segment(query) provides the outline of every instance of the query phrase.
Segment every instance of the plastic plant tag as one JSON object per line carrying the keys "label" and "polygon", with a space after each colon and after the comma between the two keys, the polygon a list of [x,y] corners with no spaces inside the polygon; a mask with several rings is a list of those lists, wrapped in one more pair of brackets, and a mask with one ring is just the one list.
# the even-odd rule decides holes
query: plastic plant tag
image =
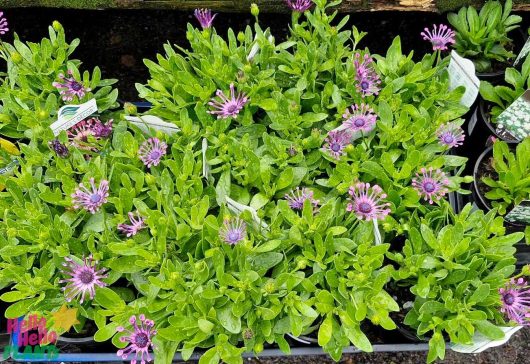
{"label": "plastic plant tag", "polygon": [[202,173],[204,178],[208,179],[209,171],[209,165],[206,156],[206,152],[208,147],[208,143],[206,138],[203,138],[202,143],[202,158],[203,168]]}
{"label": "plastic plant tag", "polygon": [[524,45],[514,62],[514,66],[517,66],[527,55],[530,51],[530,36],[526,41]]}
{"label": "plastic plant tag", "polygon": [[171,135],[180,131],[180,129],[174,124],[164,121],[158,117],[150,115],[144,115],[139,117],[131,116],[125,116],[126,121],[127,120],[144,132],[146,133],[149,132],[150,127],[155,130],[159,130],[169,135]]}
{"label": "plastic plant tag", "polygon": [[52,123],[50,127],[56,137],[61,131],[70,129],[70,128],[94,113],[97,112],[97,105],[95,99],[91,99],[85,103],[78,105],[66,105],[60,108],[58,112],[58,120]]}
{"label": "plastic plant tag", "polygon": [[505,215],[504,219],[509,222],[514,223],[520,223],[526,225],[530,225],[530,200],[524,200],[519,204],[514,207],[509,213]]}
{"label": "plastic plant tag", "polygon": [[19,161],[15,159],[5,166],[6,167],[0,168],[0,175],[11,173],[19,163]]}
{"label": "plastic plant tag", "polygon": [[258,217],[257,212],[255,209],[249,206],[241,204],[227,196],[226,197],[226,201],[228,209],[232,212],[239,215],[241,212],[245,211],[249,211],[254,221],[258,224],[263,228],[268,228],[268,225],[262,220]]}
{"label": "plastic plant tag", "polygon": [[472,353],[474,354],[479,353],[489,348],[499,346],[505,344],[511,337],[514,334],[522,328],[522,326],[517,326],[513,327],[498,327],[503,331],[505,335],[503,339],[499,340],[492,340],[477,332],[473,337],[473,344],[471,345],[453,344],[449,347],[454,351],[462,353]]}
{"label": "plastic plant tag", "polygon": [[[256,55],[260,48],[258,43],[256,42],[252,47],[247,57],[247,61],[251,62]],[[268,41],[272,43],[274,39],[275,38],[271,35],[269,35],[267,39],[268,39]],[[254,39],[256,40],[256,35]]]}
{"label": "plastic plant tag", "polygon": [[460,102],[463,106],[471,107],[477,98],[479,92],[480,82],[475,73],[475,67],[473,62],[460,56],[453,50],[451,53],[451,59],[448,68],[450,83],[450,91],[460,86],[465,86],[465,92]]}
{"label": "plastic plant tag", "polygon": [[530,90],[527,90],[518,98],[505,110],[497,117],[497,128],[499,132],[506,132],[513,136],[516,139],[521,140],[530,135]]}
{"label": "plastic plant tag", "polygon": [[375,241],[375,245],[381,245],[382,243],[382,239],[380,231],[378,227],[378,222],[377,218],[372,220],[373,224],[374,233]]}

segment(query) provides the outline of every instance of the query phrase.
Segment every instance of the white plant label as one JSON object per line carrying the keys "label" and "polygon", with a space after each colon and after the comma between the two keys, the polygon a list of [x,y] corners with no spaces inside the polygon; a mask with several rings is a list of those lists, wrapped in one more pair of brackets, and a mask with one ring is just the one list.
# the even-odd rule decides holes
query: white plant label
{"label": "white plant label", "polygon": [[249,211],[254,221],[258,224],[263,228],[268,228],[268,226],[264,221],[260,219],[255,209],[249,206],[241,204],[227,196],[226,199],[227,206],[229,210],[235,214],[239,214],[238,215],[244,211]]}
{"label": "white plant label", "polygon": [[2,168],[0,168],[0,175],[11,173],[19,163],[16,159],[12,161],[4,167]]}
{"label": "white plant label", "polygon": [[477,332],[473,337],[473,344],[471,345],[453,344],[449,347],[454,351],[462,353],[472,353],[474,354],[479,353],[489,348],[499,346],[505,344],[511,337],[514,334],[522,328],[522,326],[517,326],[513,327],[498,327],[503,331],[505,335],[504,339],[498,340],[492,340]]}
{"label": "white plant label", "polygon": [[374,232],[375,241],[375,245],[381,245],[382,243],[382,239],[380,231],[378,225],[378,220],[376,219],[372,219]]}
{"label": "white plant label", "polygon": [[479,92],[480,82],[475,73],[475,67],[473,62],[460,56],[453,50],[451,53],[451,59],[448,68],[450,83],[450,91],[460,86],[465,86],[465,92],[460,102],[463,106],[471,107],[477,98]]}
{"label": "white plant label", "polygon": [[513,223],[518,223],[526,225],[530,225],[530,200],[523,200],[517,205],[507,214],[505,215],[504,220]]}
{"label": "white plant label", "polygon": [[527,90],[501,113],[497,118],[497,131],[501,132],[507,132],[509,136],[511,136],[517,140],[521,140],[530,135],[530,90]]}
{"label": "white plant label", "polygon": [[139,117],[131,116],[126,116],[124,118],[144,132],[148,133],[150,128],[161,131],[169,135],[171,135],[180,131],[180,129],[174,124],[164,121],[158,117],[150,115],[144,115]]}
{"label": "white plant label", "polygon": [[203,168],[202,173],[204,178],[208,179],[209,171],[209,165],[207,159],[206,154],[208,147],[208,143],[206,138],[203,138],[202,143],[202,158]]}
{"label": "white plant label", "polygon": [[[258,43],[256,42],[252,47],[247,57],[247,61],[251,62],[258,52],[260,48]],[[270,43],[273,43],[274,39],[275,38],[271,35],[269,35],[268,38],[267,38]],[[256,35],[254,39],[256,40]]]}
{"label": "white plant label", "polygon": [[85,119],[89,116],[97,112],[97,105],[95,99],[91,99],[85,103],[78,105],[66,105],[60,108],[58,112],[58,120],[52,123],[50,127],[56,137],[62,130],[67,130],[81,121]]}
{"label": "white plant label", "polygon": [[530,36],[526,41],[522,49],[518,55],[514,62],[514,66],[516,66],[526,57],[530,50]]}

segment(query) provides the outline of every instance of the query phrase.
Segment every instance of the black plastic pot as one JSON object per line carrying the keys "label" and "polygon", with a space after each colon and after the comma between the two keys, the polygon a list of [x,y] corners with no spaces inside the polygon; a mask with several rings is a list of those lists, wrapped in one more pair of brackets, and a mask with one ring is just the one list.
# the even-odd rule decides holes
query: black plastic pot
{"label": "black plastic pot", "polygon": [[[492,157],[493,153],[493,146],[490,146],[479,156],[474,166],[473,172],[473,176],[472,193],[474,201],[477,207],[487,212],[491,210],[491,206],[486,198],[481,193],[479,187],[480,176],[478,175],[478,171],[482,163],[484,163],[486,159]],[[518,231],[523,231],[526,225],[522,224],[512,223],[505,220],[504,223],[507,228],[513,232]],[[517,143],[513,142],[509,143],[511,148],[515,148]]]}

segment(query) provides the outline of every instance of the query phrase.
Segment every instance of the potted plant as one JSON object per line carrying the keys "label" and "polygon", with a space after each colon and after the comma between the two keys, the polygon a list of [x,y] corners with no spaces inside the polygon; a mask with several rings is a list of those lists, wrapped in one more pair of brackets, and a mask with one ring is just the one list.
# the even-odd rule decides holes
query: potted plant
{"label": "potted plant", "polygon": [[469,203],[460,214],[448,214],[450,223],[434,229],[427,219],[422,220],[420,224],[411,228],[402,252],[388,253],[389,257],[397,263],[397,268],[393,275],[395,284],[399,289],[396,294],[407,297],[405,290],[410,290],[414,297],[404,305],[406,315],[402,323],[414,329],[419,337],[426,337],[429,341],[428,362],[444,358],[446,342],[465,344],[472,343],[473,335],[478,332],[492,339],[501,339],[505,334],[495,325],[504,323],[500,309],[499,290],[515,270],[514,244],[522,238],[522,232],[503,236],[502,218],[496,217],[494,210],[486,214],[479,210],[471,212],[472,207]]}
{"label": "potted plant", "polygon": [[[457,14],[453,13],[448,14],[448,21],[454,27],[456,34],[454,48],[460,56],[470,59],[474,63],[478,79],[496,84],[502,81],[505,69],[515,57],[517,52],[525,42],[522,33],[516,31],[522,19],[520,16],[511,14],[512,6],[512,0],[504,1],[504,5],[499,1],[488,0],[482,7],[479,12],[472,6],[461,8]],[[516,41],[512,40],[511,34]]]}

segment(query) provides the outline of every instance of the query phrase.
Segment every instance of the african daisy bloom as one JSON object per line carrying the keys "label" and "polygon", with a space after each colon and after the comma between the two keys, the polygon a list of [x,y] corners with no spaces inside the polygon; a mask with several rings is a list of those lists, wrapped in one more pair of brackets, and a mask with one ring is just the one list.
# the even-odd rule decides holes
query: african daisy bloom
{"label": "african daisy bloom", "polygon": [[149,169],[152,165],[156,166],[160,163],[161,159],[166,153],[167,146],[166,143],[162,142],[157,138],[150,138],[143,142],[138,151],[138,154],[140,159]]}
{"label": "african daisy bloom", "polygon": [[447,124],[442,124],[438,129],[436,133],[438,138],[441,145],[446,146],[450,148],[456,147],[462,145],[465,138],[463,129],[452,122]]}
{"label": "african daisy bloom", "polygon": [[2,12],[0,12],[0,35],[4,35],[5,33],[9,31],[7,19],[4,17],[4,13]]}
{"label": "african daisy bloom", "polygon": [[433,51],[440,50],[446,50],[448,44],[455,44],[455,32],[444,24],[440,24],[438,28],[434,23],[432,31],[427,28],[424,29],[424,32],[421,32],[423,39],[431,42],[433,47]]}
{"label": "african daisy bloom", "polygon": [[213,21],[217,14],[212,14],[211,10],[209,9],[195,9],[194,14],[196,18],[199,22],[202,28],[205,29],[211,28]]}
{"label": "african daisy bloom", "polygon": [[76,81],[72,75],[72,71],[68,70],[67,74],[71,77],[67,77],[62,73],[58,76],[62,82],[54,82],[51,84],[59,90],[63,100],[68,102],[73,100],[77,96],[79,100],[84,97],[87,91],[88,92],[92,90],[89,88],[85,88],[80,82]]}
{"label": "african daisy bloom", "polygon": [[447,188],[449,181],[446,177],[445,173],[438,169],[434,171],[432,167],[427,170],[426,168],[421,168],[421,174],[416,173],[416,177],[412,179],[412,185],[417,191],[422,197],[423,195],[425,201],[429,200],[429,204],[433,204],[433,202],[439,200],[448,192]]}
{"label": "african daisy bloom", "polygon": [[289,205],[291,209],[296,210],[302,210],[304,206],[304,201],[309,200],[315,209],[318,205],[320,201],[313,198],[313,191],[307,188],[302,188],[296,187],[296,189],[285,195],[285,199],[287,200]]}
{"label": "african daisy bloom", "polygon": [[93,148],[83,145],[88,141],[88,137],[93,136],[96,140],[107,138],[112,134],[112,119],[105,124],[97,117],[94,117],[87,119],[80,122],[71,127],[67,132],[68,137],[71,143],[78,148],[88,150]]}
{"label": "african daisy bloom", "polygon": [[58,157],[64,158],[68,157],[69,153],[68,148],[56,138],[48,143],[49,147],[55,152]]}
{"label": "african daisy bloom", "polygon": [[131,223],[130,225],[126,224],[118,224],[117,229],[128,237],[130,237],[136,235],[139,231],[140,230],[146,227],[144,221],[144,219],[137,213],[135,214],[129,211],[128,216]]}
{"label": "african daisy bloom", "polygon": [[152,339],[157,333],[157,331],[153,329],[154,325],[154,321],[145,318],[145,315],[141,314],[139,316],[140,323],[138,326],[136,316],[130,316],[129,323],[133,326],[133,330],[127,330],[121,326],[117,327],[117,332],[126,332],[127,336],[120,337],[120,341],[129,343],[128,346],[117,351],[117,355],[126,361],[132,353],[134,355],[131,360],[131,364],[136,364],[138,360],[143,364],[152,360],[152,358],[148,350],[153,347]]}
{"label": "african daisy bloom", "polygon": [[355,214],[360,220],[382,220],[391,212],[389,203],[383,201],[387,196],[378,185],[370,186],[369,183],[358,182],[354,186],[350,186],[349,190],[349,194],[351,197],[351,201],[347,206],[346,210]]}
{"label": "african daisy bloom", "polygon": [[351,113],[348,107],[342,117],[345,119],[344,123],[348,128],[350,130],[354,132],[358,132],[360,131],[368,133],[374,129],[377,117],[373,110],[368,106],[370,105],[362,104],[360,106],[356,105],[351,105]]}
{"label": "african daisy bloom", "polygon": [[286,3],[289,8],[294,11],[299,12],[303,12],[309,9],[313,5],[313,1],[311,0],[285,0]]}
{"label": "african daisy bloom", "polygon": [[216,95],[220,100],[212,99],[208,104],[217,110],[207,111],[211,114],[216,114],[218,119],[231,117],[235,118],[243,108],[249,99],[245,94],[241,92],[236,95],[233,82],[230,85],[230,99],[220,90],[216,90]]}
{"label": "african daisy bloom", "polygon": [[360,92],[362,97],[377,95],[379,92],[379,85],[381,82],[378,75],[373,68],[373,59],[367,54],[365,54],[363,60],[360,60],[361,56],[360,53],[356,53],[355,57],[354,64],[356,70],[356,74],[355,78],[357,82],[356,88],[358,92]]}
{"label": "african daisy bloom", "polygon": [[246,236],[246,226],[245,222],[237,217],[233,218],[228,218],[224,219],[223,224],[219,231],[219,235],[222,240],[227,244],[234,245],[244,240]]}
{"label": "african daisy bloom", "polygon": [[341,156],[346,154],[344,150],[349,143],[350,145],[351,137],[351,133],[347,130],[331,130],[325,140],[324,150],[326,150],[330,155],[336,159],[340,159]]}
{"label": "african daisy bloom", "polygon": [[501,311],[503,313],[511,320],[518,324],[527,326],[530,325],[530,287],[527,282],[527,281],[522,278],[517,279],[513,278],[508,282],[506,283],[504,288],[500,288],[499,293],[501,296],[501,300],[502,304]]}
{"label": "african daisy bloom", "polygon": [[90,178],[90,189],[86,188],[84,184],[80,183],[78,188],[76,190],[71,196],[74,202],[73,207],[76,209],[83,208],[93,214],[98,211],[103,204],[107,202],[109,188],[107,180],[101,180],[99,186],[96,186],[95,183],[94,178]]}
{"label": "african daisy bloom", "polygon": [[79,264],[69,257],[65,257],[64,268],[62,273],[71,277],[71,278],[60,280],[59,283],[68,283],[62,289],[65,293],[66,302],[70,302],[75,298],[80,296],[80,303],[83,303],[87,294],[91,300],[94,299],[96,286],[103,287],[107,285],[101,280],[108,277],[105,273],[106,269],[97,269],[97,261],[94,260],[91,254],[89,257],[82,259],[83,263]]}

